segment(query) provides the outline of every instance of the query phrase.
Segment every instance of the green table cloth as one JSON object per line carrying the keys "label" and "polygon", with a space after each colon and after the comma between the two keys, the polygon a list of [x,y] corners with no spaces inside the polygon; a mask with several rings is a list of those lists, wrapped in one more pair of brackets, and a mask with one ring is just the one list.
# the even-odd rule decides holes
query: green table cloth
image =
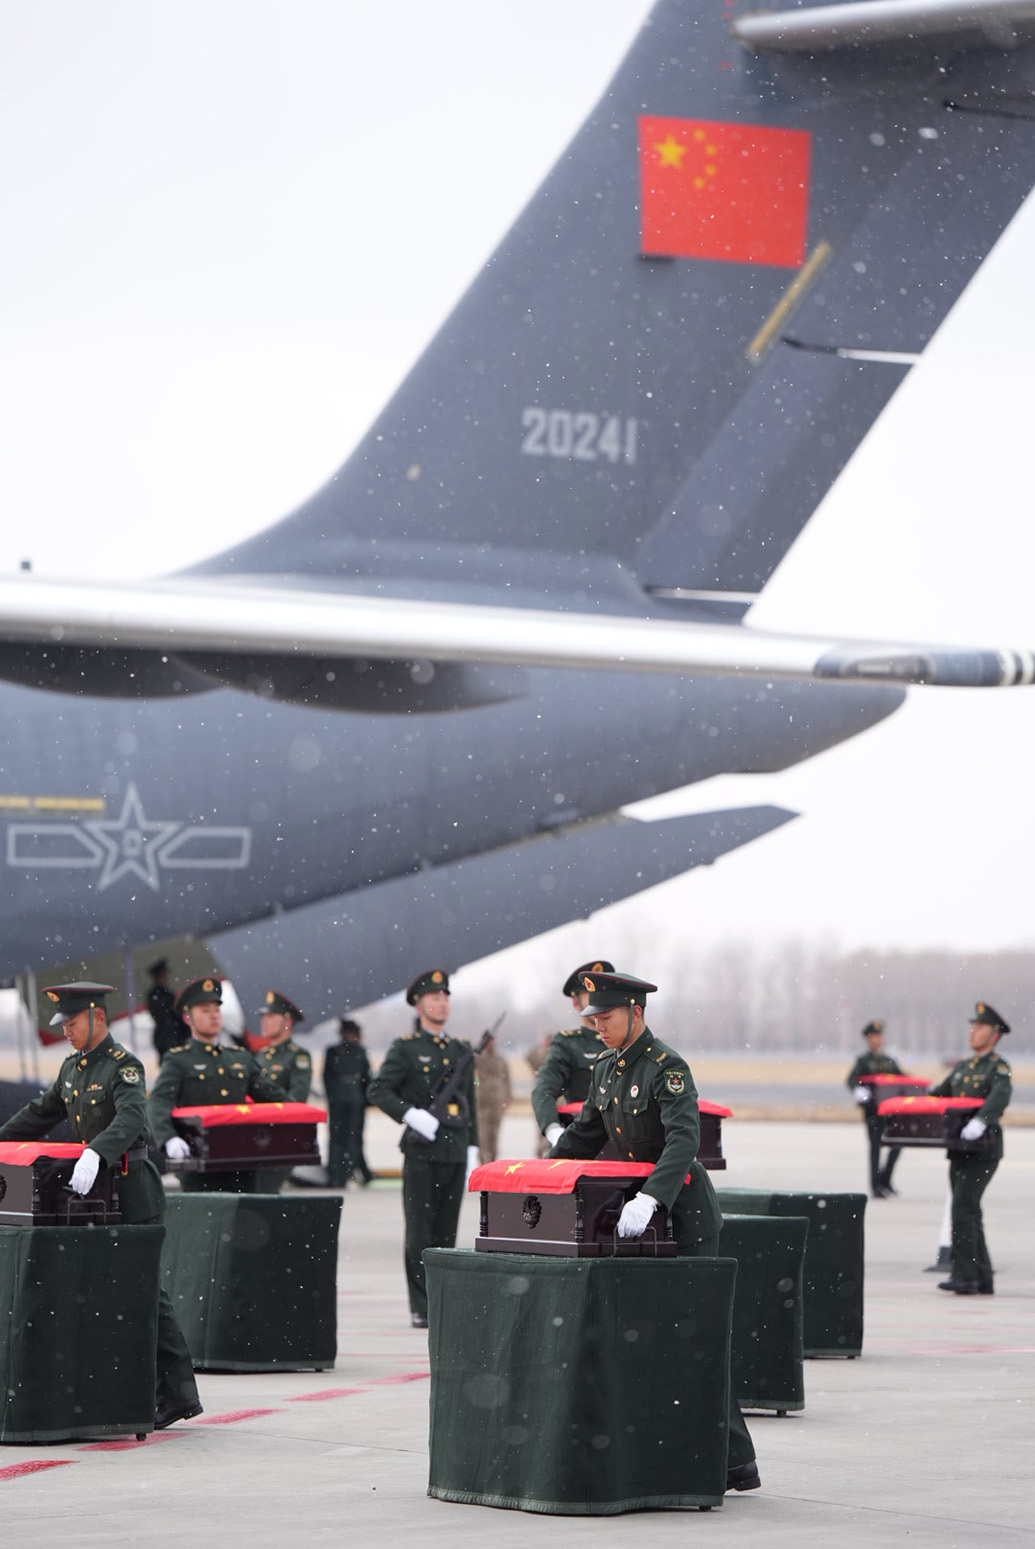
{"label": "green table cloth", "polygon": [[338,1233],[342,1204],[341,1195],[306,1197],[204,1193],[169,1197],[166,1221],[167,1238],[162,1277],[197,1370],[245,1371],[328,1369],[335,1363],[337,1345],[336,1294]]}
{"label": "green table cloth", "polygon": [[558,1514],[610,1515],[639,1509],[708,1508],[722,1503],[726,1481],[730,1330],[736,1265],[732,1259],[559,1258],[435,1249],[426,1251],[431,1369],[429,1495],[443,1500]]}
{"label": "green table cloth", "polygon": [[861,1353],[863,1338],[864,1232],[866,1195],[854,1193],[786,1192],[725,1188],[716,1191],[723,1212],[785,1217],[806,1216],[809,1222],[804,1261],[804,1357],[809,1358],[854,1358]]}
{"label": "green table cloth", "polygon": [[164,1229],[158,1225],[109,1227],[41,1227],[0,1226],[0,1443],[55,1442],[151,1432],[154,1423],[158,1289]]}
{"label": "green table cloth", "polygon": [[775,1410],[779,1413],[804,1409],[803,1348],[803,1264],[809,1222],[804,1216],[783,1218],[754,1215],[726,1215],[718,1243],[722,1254],[737,1259],[738,1268],[732,1318],[731,1371],[733,1390],[742,1408]]}

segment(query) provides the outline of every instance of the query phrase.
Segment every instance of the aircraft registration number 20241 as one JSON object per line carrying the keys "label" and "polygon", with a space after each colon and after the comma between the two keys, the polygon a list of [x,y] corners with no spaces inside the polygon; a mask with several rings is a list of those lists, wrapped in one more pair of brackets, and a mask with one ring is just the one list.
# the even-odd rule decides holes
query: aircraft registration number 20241
{"label": "aircraft registration number 20241", "polygon": [[521,422],[524,433],[520,451],[529,456],[543,456],[589,462],[605,459],[612,464],[635,465],[637,458],[638,419],[633,417],[560,409],[547,410],[538,406],[529,406],[522,410]]}

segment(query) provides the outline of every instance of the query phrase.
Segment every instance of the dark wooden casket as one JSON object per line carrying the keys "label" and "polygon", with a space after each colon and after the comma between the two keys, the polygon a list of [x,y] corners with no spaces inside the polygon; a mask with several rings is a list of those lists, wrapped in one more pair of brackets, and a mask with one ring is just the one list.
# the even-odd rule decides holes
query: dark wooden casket
{"label": "dark wooden casket", "polygon": [[857,1084],[866,1087],[870,1092],[871,1103],[904,1096],[926,1095],[929,1082],[923,1078],[892,1074],[882,1074],[861,1077]]}
{"label": "dark wooden casket", "polygon": [[615,1231],[623,1205],[638,1193],[645,1178],[653,1171],[653,1164],[599,1160],[542,1159],[500,1160],[474,1169],[468,1187],[481,1193],[480,1227],[475,1250],[566,1257],[674,1257],[676,1249],[668,1212],[658,1206],[643,1237],[619,1239]]}
{"label": "dark wooden casket", "polygon": [[36,1140],[0,1142],[0,1226],[57,1226],[118,1225],[121,1221],[115,1170],[102,1166],[91,1190],[84,1197],[74,1193],[69,1186],[72,1172],[85,1147],[78,1143],[51,1143]]}
{"label": "dark wooden casket", "polygon": [[[697,1158],[707,1170],[726,1170],[727,1164],[722,1152],[721,1125],[722,1119],[732,1117],[732,1111],[700,1098],[699,1104],[701,1139]],[[582,1111],[583,1103],[558,1104],[558,1115],[565,1124],[572,1122]],[[616,1159],[616,1153],[609,1143],[601,1154],[604,1159]]]}
{"label": "dark wooden casket", "polygon": [[883,1121],[882,1143],[886,1145],[939,1147],[953,1150],[980,1154],[990,1151],[994,1142],[988,1131],[976,1141],[965,1141],[960,1138],[961,1129],[982,1105],[982,1099],[920,1096],[903,1096],[880,1101],[877,1112]]}
{"label": "dark wooden casket", "polygon": [[172,1109],[172,1117],[178,1132],[192,1148],[189,1158],[168,1161],[170,1172],[200,1173],[320,1164],[316,1125],[327,1117],[324,1110],[306,1103],[282,1102],[213,1105]]}

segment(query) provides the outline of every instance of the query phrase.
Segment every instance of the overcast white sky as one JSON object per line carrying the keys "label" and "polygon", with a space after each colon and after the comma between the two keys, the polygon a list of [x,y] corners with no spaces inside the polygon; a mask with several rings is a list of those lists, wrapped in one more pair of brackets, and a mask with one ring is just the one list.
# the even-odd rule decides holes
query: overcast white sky
{"label": "overcast white sky", "polygon": [[[589,110],[648,7],[634,0],[527,0],[519,8],[477,0],[397,0],[390,6],[260,0],[3,0],[0,4],[0,195],[7,233],[0,258],[1,571],[31,557],[36,572],[124,577],[172,570],[258,529],[298,504],[341,462]],[[1035,818],[1031,794],[1035,690],[997,693],[914,692],[902,713],[864,737],[783,776],[713,782],[678,799],[678,810],[773,800],[803,811],[800,821],[711,868],[565,931],[551,947],[578,960],[678,923],[688,942],[823,934],[845,944],[996,948],[1035,940],[1029,900]],[[777,575],[754,614],[759,624],[875,636],[1035,646],[1031,444],[1035,201],[1030,200]]]}

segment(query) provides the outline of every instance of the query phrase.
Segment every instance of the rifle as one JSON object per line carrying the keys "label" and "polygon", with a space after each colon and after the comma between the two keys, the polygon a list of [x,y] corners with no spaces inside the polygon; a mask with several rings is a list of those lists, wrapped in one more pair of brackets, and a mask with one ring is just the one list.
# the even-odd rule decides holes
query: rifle
{"label": "rifle", "polygon": [[[495,1035],[505,1016],[503,1011],[489,1030],[485,1031],[477,1047],[469,1046],[450,1071],[444,1072],[432,1090],[426,1107],[439,1121],[440,1127],[449,1129],[464,1127],[470,1120],[470,1110],[466,1095],[459,1090],[476,1055],[482,1053]],[[424,1139],[418,1135],[418,1140]]]}

